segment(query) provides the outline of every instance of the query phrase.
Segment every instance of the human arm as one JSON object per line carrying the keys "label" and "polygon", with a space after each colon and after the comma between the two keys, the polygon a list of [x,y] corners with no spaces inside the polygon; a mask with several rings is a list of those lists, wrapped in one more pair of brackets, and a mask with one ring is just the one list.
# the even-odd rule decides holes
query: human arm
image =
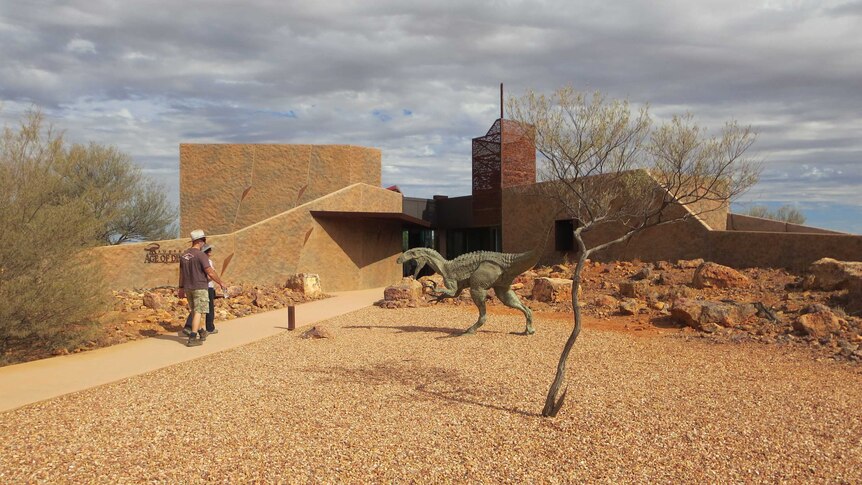
{"label": "human arm", "polygon": [[183,275],[182,268],[180,268],[179,274],[177,295],[179,299],[185,298],[185,295],[183,283]]}
{"label": "human arm", "polygon": [[210,266],[205,269],[206,274],[211,280],[215,282],[224,289],[227,289],[227,283],[222,280],[218,275],[214,269]]}

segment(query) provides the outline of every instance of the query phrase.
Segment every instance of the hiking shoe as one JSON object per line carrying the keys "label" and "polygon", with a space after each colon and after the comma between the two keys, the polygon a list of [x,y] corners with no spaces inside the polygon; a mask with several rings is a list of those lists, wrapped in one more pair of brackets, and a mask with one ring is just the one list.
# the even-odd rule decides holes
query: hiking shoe
{"label": "hiking shoe", "polygon": [[190,347],[195,346],[199,346],[203,344],[203,339],[198,339],[194,337],[194,335],[190,336],[187,342],[187,346]]}
{"label": "hiking shoe", "polygon": [[212,329],[214,330],[208,331],[206,332],[211,335],[213,334],[217,334],[219,330],[216,328]]}
{"label": "hiking shoe", "polygon": [[185,336],[191,336],[192,332],[190,328],[186,327],[183,327],[182,332]]}
{"label": "hiking shoe", "polygon": [[201,342],[205,341],[209,333],[205,329],[204,331],[203,329],[199,331],[199,339]]}

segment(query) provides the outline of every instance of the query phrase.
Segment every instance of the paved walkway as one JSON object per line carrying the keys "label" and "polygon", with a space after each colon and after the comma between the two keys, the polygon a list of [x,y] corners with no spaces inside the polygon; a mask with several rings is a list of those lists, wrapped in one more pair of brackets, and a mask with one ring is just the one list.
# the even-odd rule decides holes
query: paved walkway
{"label": "paved walkway", "polygon": [[[203,346],[189,348],[185,346],[186,339],[175,335],[162,335],[81,353],[55,357],[0,368],[0,412],[111,382],[242,345],[285,331],[288,324],[288,309],[282,309],[216,323],[219,333],[210,337]],[[305,303],[297,306],[295,312],[297,328],[365,307],[382,298],[383,288],[335,293],[333,298]]]}

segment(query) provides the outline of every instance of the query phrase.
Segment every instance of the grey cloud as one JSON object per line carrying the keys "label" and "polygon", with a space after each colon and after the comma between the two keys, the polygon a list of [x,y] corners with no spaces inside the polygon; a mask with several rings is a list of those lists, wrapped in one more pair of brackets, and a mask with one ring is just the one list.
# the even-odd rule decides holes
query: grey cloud
{"label": "grey cloud", "polygon": [[[528,88],[546,91],[566,84],[650,104],[657,118],[689,110],[705,125],[716,129],[730,117],[754,126],[760,134],[755,150],[768,161],[759,190],[776,200],[804,196],[819,200],[833,194],[851,194],[862,173],[855,165],[862,153],[859,82],[862,75],[861,2],[807,2],[772,0],[755,4],[741,0],[642,2],[564,1],[507,2],[404,2],[399,0],[308,2],[301,1],[193,2],[73,0],[5,3],[0,9],[0,96],[5,104],[0,119],[10,121],[29,103],[40,105],[74,139],[116,144],[162,180],[170,180],[180,142],[348,143],[382,148],[384,182],[421,196],[469,189],[470,138],[482,135],[499,113],[497,84],[504,80],[508,94],[519,94]],[[823,190],[803,191],[786,181],[804,172],[802,165],[839,169],[842,175],[817,178]]]}

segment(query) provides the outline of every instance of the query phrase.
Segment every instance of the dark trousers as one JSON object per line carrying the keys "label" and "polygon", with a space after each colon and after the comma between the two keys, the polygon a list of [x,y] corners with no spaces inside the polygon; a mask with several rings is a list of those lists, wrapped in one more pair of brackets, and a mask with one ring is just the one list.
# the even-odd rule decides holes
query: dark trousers
{"label": "dark trousers", "polygon": [[[215,289],[211,287],[208,288],[209,302],[209,313],[205,314],[205,327],[207,332],[211,332],[215,329],[214,324],[214,311]],[[192,330],[193,311],[188,316],[185,324],[185,328]]]}

